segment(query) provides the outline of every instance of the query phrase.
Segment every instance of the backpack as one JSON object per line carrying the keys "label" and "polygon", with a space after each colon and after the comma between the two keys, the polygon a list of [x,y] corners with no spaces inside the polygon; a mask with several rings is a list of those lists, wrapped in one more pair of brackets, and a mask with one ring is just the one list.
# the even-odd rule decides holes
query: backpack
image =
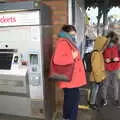
{"label": "backpack", "polygon": [[84,60],[86,72],[92,72],[91,57],[93,52],[97,51],[99,50],[93,50],[92,52],[86,53],[85,54],[83,60]]}

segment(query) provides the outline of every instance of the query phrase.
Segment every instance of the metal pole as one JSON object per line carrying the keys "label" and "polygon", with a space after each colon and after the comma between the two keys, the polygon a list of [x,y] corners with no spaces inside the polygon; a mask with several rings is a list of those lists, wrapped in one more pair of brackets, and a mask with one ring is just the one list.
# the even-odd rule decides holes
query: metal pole
{"label": "metal pole", "polygon": [[97,35],[99,35],[100,30],[99,32],[100,27],[99,29],[100,25],[100,21],[102,16],[102,9],[100,4],[98,8],[98,12],[97,21],[98,19],[97,26]]}
{"label": "metal pole", "polygon": [[104,3],[103,10],[102,8],[103,12],[103,35],[106,35],[106,32],[107,28],[106,30],[107,22],[107,17],[109,9],[109,0],[105,0]]}

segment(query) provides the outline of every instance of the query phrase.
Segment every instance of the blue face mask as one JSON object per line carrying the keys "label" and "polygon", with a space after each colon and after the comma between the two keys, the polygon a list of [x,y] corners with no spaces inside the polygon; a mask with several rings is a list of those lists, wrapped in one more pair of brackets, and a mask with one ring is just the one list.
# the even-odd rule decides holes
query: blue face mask
{"label": "blue face mask", "polygon": [[115,44],[111,42],[112,43],[109,43],[108,47],[113,47]]}
{"label": "blue face mask", "polygon": [[72,39],[75,43],[76,39],[76,36],[72,35],[71,34],[72,37]]}

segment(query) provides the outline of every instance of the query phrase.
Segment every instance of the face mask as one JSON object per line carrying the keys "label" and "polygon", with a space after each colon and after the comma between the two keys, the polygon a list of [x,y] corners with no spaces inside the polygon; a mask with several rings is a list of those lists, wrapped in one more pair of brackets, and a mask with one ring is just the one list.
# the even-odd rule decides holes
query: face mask
{"label": "face mask", "polygon": [[77,37],[78,36],[72,35],[72,40],[75,41],[76,41]]}
{"label": "face mask", "polygon": [[110,44],[107,46],[112,47],[114,46],[114,43],[110,42],[112,43],[108,43]]}

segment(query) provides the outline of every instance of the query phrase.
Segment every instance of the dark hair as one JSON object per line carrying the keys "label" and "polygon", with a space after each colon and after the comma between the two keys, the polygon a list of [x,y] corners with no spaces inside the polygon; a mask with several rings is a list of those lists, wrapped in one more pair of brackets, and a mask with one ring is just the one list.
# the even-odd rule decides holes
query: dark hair
{"label": "dark hair", "polygon": [[114,44],[117,44],[119,40],[119,39],[120,38],[116,37],[112,40]]}
{"label": "dark hair", "polygon": [[117,34],[115,32],[111,31],[110,31],[106,37],[109,38],[111,38],[112,40],[112,38],[117,36]]}
{"label": "dark hair", "polygon": [[76,31],[76,28],[72,25],[65,25],[62,27],[62,31],[68,32],[73,31],[77,32]]}
{"label": "dark hair", "polygon": [[119,39],[116,33],[112,31],[110,31],[107,36],[107,38],[110,38],[110,43],[112,43],[117,44],[119,40]]}

